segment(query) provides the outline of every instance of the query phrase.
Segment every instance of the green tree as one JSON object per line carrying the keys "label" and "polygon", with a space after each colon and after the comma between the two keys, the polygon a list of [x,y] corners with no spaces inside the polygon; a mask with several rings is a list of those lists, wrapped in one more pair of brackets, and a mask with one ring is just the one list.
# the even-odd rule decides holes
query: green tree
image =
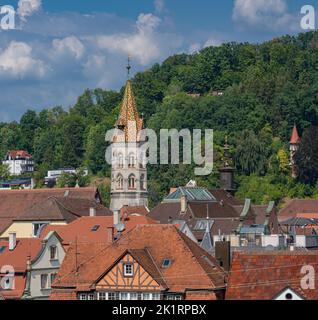
{"label": "green tree", "polygon": [[296,164],[298,168],[299,174],[299,180],[304,183],[312,185],[315,185],[318,179],[318,126],[312,126],[306,130],[301,140],[300,146],[298,151],[295,157]]}

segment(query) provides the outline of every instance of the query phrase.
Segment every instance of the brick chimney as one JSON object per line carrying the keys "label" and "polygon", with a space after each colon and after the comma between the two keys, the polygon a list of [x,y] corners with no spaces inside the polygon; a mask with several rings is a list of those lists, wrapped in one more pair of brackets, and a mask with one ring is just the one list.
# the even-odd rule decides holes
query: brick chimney
{"label": "brick chimney", "polygon": [[108,241],[109,243],[113,243],[114,241],[114,227],[108,227],[107,230]]}
{"label": "brick chimney", "polygon": [[12,251],[15,249],[16,245],[16,232],[10,232],[9,235],[9,250]]}

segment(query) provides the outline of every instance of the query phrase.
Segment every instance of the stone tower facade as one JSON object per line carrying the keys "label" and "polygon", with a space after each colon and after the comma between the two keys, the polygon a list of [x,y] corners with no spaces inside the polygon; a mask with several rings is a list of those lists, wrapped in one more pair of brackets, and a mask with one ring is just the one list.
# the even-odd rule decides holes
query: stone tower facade
{"label": "stone tower facade", "polygon": [[293,178],[297,178],[298,176],[298,171],[297,166],[295,162],[295,155],[299,149],[300,139],[297,129],[296,124],[293,129],[293,130],[290,142],[290,159],[291,173]]}
{"label": "stone tower facade", "polygon": [[115,132],[113,136],[111,148],[112,154],[111,196],[111,201],[110,208],[113,212],[117,212],[124,206],[148,206],[147,178],[146,155],[144,152],[143,147],[147,140],[142,136],[143,124],[143,120],[138,113],[131,82],[132,81],[128,80],[126,86],[119,117],[115,126]]}

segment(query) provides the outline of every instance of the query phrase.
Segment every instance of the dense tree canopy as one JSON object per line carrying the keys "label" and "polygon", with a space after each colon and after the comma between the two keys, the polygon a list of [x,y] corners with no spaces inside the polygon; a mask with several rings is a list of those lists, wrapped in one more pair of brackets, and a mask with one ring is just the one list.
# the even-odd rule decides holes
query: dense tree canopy
{"label": "dense tree canopy", "polygon": [[[242,198],[249,196],[258,203],[263,203],[271,199],[278,201],[285,197],[318,195],[317,184],[317,128],[307,129],[318,124],[318,32],[308,32],[295,37],[287,36],[260,44],[238,43],[230,43],[217,47],[208,47],[197,53],[191,55],[181,54],[170,57],[161,64],[155,64],[151,69],[137,74],[132,80],[139,111],[144,117],[147,126],[158,132],[162,128],[215,129],[215,172],[206,177],[194,177],[194,166],[149,166],[149,190],[152,205],[159,201],[170,187],[184,184],[190,179],[196,179],[201,186],[218,187],[218,176],[217,169],[221,164],[223,143],[227,134],[237,171],[238,195]],[[9,149],[25,149],[33,154],[36,162],[36,177],[39,181],[44,177],[46,169],[87,166],[93,175],[109,176],[110,170],[104,159],[106,147],[105,134],[108,129],[112,128],[117,118],[120,103],[123,93],[123,89],[118,92],[99,89],[86,89],[71,109],[65,112],[61,107],[43,110],[39,113],[29,110],[21,117],[20,122],[0,123],[0,155],[2,159]],[[303,139],[297,159],[300,172],[299,180],[290,180],[288,144],[292,128],[295,122]]]}

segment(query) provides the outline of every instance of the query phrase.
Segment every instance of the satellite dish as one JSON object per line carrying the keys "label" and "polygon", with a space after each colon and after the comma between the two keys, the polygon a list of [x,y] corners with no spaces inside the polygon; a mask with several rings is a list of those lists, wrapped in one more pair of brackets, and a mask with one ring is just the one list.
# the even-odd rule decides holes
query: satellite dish
{"label": "satellite dish", "polygon": [[115,225],[116,230],[119,232],[123,232],[125,229],[125,224],[123,223],[119,223]]}

